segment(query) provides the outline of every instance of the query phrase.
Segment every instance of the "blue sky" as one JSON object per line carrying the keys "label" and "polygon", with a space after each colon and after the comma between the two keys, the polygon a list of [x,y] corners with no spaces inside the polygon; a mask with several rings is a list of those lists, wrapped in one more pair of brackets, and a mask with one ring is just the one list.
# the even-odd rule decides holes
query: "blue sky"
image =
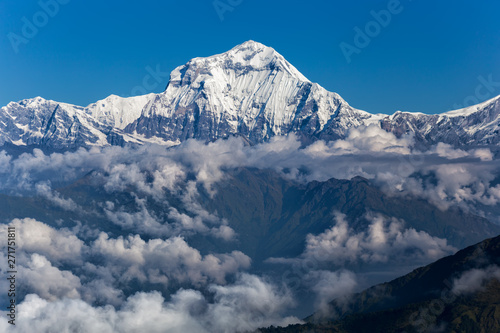
{"label": "blue sky", "polygon": [[[194,57],[211,55],[223,52],[249,39],[255,40],[274,48],[311,80],[340,95],[355,107],[376,113],[391,113],[397,110],[437,113],[500,95],[500,3],[496,1],[431,1],[419,0],[351,1],[280,1],[242,0],[158,1],[146,0],[140,1],[52,0],[32,1],[0,0],[0,106],[9,102],[37,96],[84,106],[112,94],[127,96],[142,91],[161,92],[169,81],[167,73]],[[152,70],[161,72],[144,88],[143,81]],[[340,44],[353,46],[357,50],[346,58]],[[364,33],[369,32],[368,39],[355,41],[356,27]],[[386,13],[384,24],[377,23],[373,13]],[[214,3],[227,10],[218,12]],[[28,30],[30,24],[34,25],[35,31]]]}

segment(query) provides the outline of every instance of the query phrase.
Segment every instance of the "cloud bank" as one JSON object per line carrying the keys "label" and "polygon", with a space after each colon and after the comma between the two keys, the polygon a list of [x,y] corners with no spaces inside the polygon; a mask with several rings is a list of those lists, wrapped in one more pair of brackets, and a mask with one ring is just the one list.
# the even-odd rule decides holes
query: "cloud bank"
{"label": "cloud bank", "polygon": [[167,302],[159,292],[139,292],[129,297],[119,309],[109,305],[94,307],[79,299],[64,298],[56,301],[48,301],[35,294],[29,294],[22,303],[18,305],[19,317],[16,322],[16,326],[9,325],[6,321],[0,321],[0,331],[5,332],[74,332],[127,332],[211,332],[248,332],[264,326],[296,324],[301,321],[294,317],[283,317],[283,312],[291,305],[292,299],[289,295],[280,293],[274,286],[253,275],[241,274],[234,284],[225,286],[213,285],[210,290],[213,301],[209,300],[198,291],[190,289],[180,289]]}
{"label": "cloud bank", "polygon": [[[231,227],[231,222],[203,208],[203,195],[214,196],[216,183],[225,179],[228,170],[240,167],[271,169],[296,182],[324,181],[332,178],[349,179],[355,176],[366,177],[391,195],[424,198],[444,210],[454,206],[485,216],[498,216],[500,197],[500,166],[495,147],[457,149],[441,143],[424,151],[414,150],[412,136],[397,138],[374,125],[350,130],[346,139],[332,142],[317,141],[304,148],[295,136],[275,137],[266,143],[251,147],[237,137],[206,144],[191,139],[172,149],[158,146],[96,147],[69,152],[48,154],[38,149],[14,157],[0,151],[0,193],[12,195],[41,198],[64,213],[77,212],[88,219],[81,221],[62,218],[52,225],[30,218],[2,221],[14,225],[18,231],[19,277],[24,289],[20,297],[18,325],[14,329],[0,320],[0,332],[42,332],[79,330],[84,332],[243,332],[265,326],[295,323],[299,320],[287,314],[298,303],[296,291],[312,294],[314,309],[327,311],[330,300],[346,297],[360,286],[356,267],[375,265],[401,265],[406,262],[427,263],[456,251],[447,241],[405,226],[405,221],[368,212],[364,218],[369,222],[362,228],[353,229],[341,213],[335,214],[332,225],[317,234],[304,235],[305,246],[302,254],[294,258],[270,258],[268,263],[285,264],[290,275],[280,283],[265,276],[252,274],[252,262],[248,255],[240,251],[202,251],[195,246],[197,237],[207,239],[216,248],[238,243],[241,238]],[[485,270],[467,272],[455,281],[455,292],[464,293],[480,288],[489,277],[497,275],[497,267]],[[89,203],[65,196],[64,187],[75,183],[101,190]],[[0,231],[5,231],[7,224],[1,224]]]}

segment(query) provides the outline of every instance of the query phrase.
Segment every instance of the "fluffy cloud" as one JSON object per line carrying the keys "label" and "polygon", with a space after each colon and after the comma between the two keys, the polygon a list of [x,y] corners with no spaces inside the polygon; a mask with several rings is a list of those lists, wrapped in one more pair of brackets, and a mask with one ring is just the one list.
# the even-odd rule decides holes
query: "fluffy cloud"
{"label": "fluffy cloud", "polygon": [[[499,203],[500,199],[496,194],[499,190],[493,179],[499,174],[500,166],[492,151],[487,148],[464,150],[440,143],[424,152],[412,148],[413,138],[404,136],[399,138],[374,126],[351,129],[346,139],[330,142],[318,141],[304,148],[294,135],[272,138],[269,142],[253,146],[245,146],[242,139],[232,138],[207,144],[191,139],[176,147],[168,148],[151,145],[140,147],[112,147],[81,149],[74,152],[46,154],[36,148],[32,154],[23,154],[15,158],[2,154],[1,162],[9,172],[0,174],[1,181],[0,189],[22,193],[35,190],[37,186],[42,189],[41,194],[66,208],[73,204],[50,190],[47,178],[54,182],[71,182],[92,171],[101,176],[107,191],[135,191],[140,194],[150,196],[159,202],[164,201],[166,192],[177,197],[183,195],[184,188],[178,185],[190,182],[201,185],[213,195],[213,184],[224,178],[225,170],[241,166],[273,169],[288,177],[301,181],[324,180],[331,178],[343,179],[361,176],[374,180],[384,188],[400,194],[418,195],[434,202],[444,208],[456,204],[472,207],[477,202],[491,206]],[[466,183],[462,177],[455,180],[439,170],[455,168],[459,164],[471,177]],[[433,174],[437,179],[439,186],[414,176],[425,176]],[[483,175],[493,175],[492,179]]]}
{"label": "fluffy cloud", "polygon": [[431,148],[430,152],[436,153],[438,156],[449,159],[455,159],[470,156],[468,155],[470,154],[463,150],[454,148],[450,145],[445,143],[439,143],[435,146]]}
{"label": "fluffy cloud", "polygon": [[76,210],[81,208],[71,199],[64,198],[57,192],[53,191],[51,187],[48,182],[40,182],[35,185],[35,190],[38,195],[52,202],[56,206],[61,208],[65,210],[72,211]]}
{"label": "fluffy cloud", "polygon": [[9,155],[4,151],[0,151],[0,173],[6,174],[10,172],[11,164],[12,157]]}
{"label": "fluffy cloud", "polygon": [[295,305],[293,298],[286,289],[278,288],[254,275],[241,274],[235,284],[226,286],[214,285],[208,290],[214,293],[215,304],[209,306],[209,318],[216,318],[215,323],[210,320],[205,327],[211,327],[213,332],[246,332],[254,330],[260,327],[266,327],[272,325],[284,326],[299,322],[298,318],[290,317],[284,318],[280,316],[284,310]]}
{"label": "fluffy cloud", "polygon": [[[217,238],[220,238],[227,241],[233,240],[236,236],[235,231],[226,224],[228,224],[227,220],[220,220],[215,216],[204,210],[199,211],[200,215],[196,215],[192,217],[184,213],[180,213],[177,209],[171,207],[168,217],[176,222],[175,225],[180,234],[184,231],[192,231],[206,234],[210,234]],[[220,223],[220,225],[214,227],[210,227],[205,224],[205,221]]]}
{"label": "fluffy cloud", "polygon": [[159,236],[168,236],[173,234],[172,226],[161,219],[162,218],[157,217],[155,213],[149,211],[146,204],[148,199],[138,197],[132,193],[137,210],[134,212],[127,211],[122,207],[115,208],[115,203],[108,201],[105,204],[104,211],[109,221],[121,227],[122,229],[139,233],[152,236],[154,235]]}
{"label": "fluffy cloud", "polygon": [[493,265],[483,269],[472,269],[464,272],[461,276],[457,278],[453,281],[453,285],[452,292],[457,295],[463,294],[467,294],[482,290],[485,286],[491,279],[495,279],[500,280],[500,267],[496,265]]}
{"label": "fluffy cloud", "polygon": [[[74,235],[70,230],[63,228],[57,230],[43,223],[30,218],[23,219],[15,219],[9,224],[16,228],[17,235],[16,239],[17,250],[29,253],[34,253],[42,255],[48,258],[51,262],[58,263],[69,263],[79,265],[82,263],[82,256],[86,249],[84,242]],[[0,230],[6,232],[8,225],[0,225]]]}
{"label": "fluffy cloud", "polygon": [[326,260],[341,265],[347,262],[363,261],[368,263],[387,262],[391,259],[410,260],[421,260],[432,261],[455,252],[456,249],[448,245],[446,240],[431,236],[423,231],[418,232],[412,228],[403,230],[403,222],[393,218],[387,219],[381,215],[366,215],[371,222],[366,231],[356,233],[348,226],[344,215],[337,213],[335,217],[336,224],[325,232],[319,235],[308,235],[306,239],[306,246],[305,255]]}
{"label": "fluffy cloud", "polygon": [[[242,274],[232,286],[213,286],[210,290],[212,301],[210,301],[197,290],[179,290],[167,303],[159,292],[140,292],[128,298],[121,308],[117,309],[111,306],[93,307],[81,300],[67,299],[50,302],[31,293],[18,307],[19,315],[15,326],[7,324],[5,320],[0,323],[0,331],[5,332],[70,332],[78,328],[78,332],[115,332],[119,333],[142,332],[215,332],[244,332],[251,331],[263,326],[274,325],[286,325],[300,322],[296,317],[282,317],[282,313],[293,304],[293,299],[286,293],[282,293],[274,286],[253,275]],[[1,311],[4,317],[5,312]]]}
{"label": "fluffy cloud", "polygon": [[317,271],[312,271],[306,275],[305,279],[311,281],[311,290],[316,294],[315,307],[318,316],[331,315],[331,308],[329,304],[332,300],[337,300],[337,303],[341,303],[346,297],[352,294],[357,286],[356,276],[353,272],[346,270],[342,270],[335,272],[321,270]]}
{"label": "fluffy cloud", "polygon": [[455,148],[448,144],[440,142],[429,150],[429,153],[434,153],[441,157],[448,159],[456,159],[468,157],[472,157],[480,159],[482,161],[493,161],[493,155],[490,149],[486,148],[472,149],[468,151],[463,150],[458,148]]}
{"label": "fluffy cloud", "polygon": [[[57,230],[41,222],[31,219],[14,219],[10,225],[16,227],[18,269],[27,293],[33,292],[46,299],[51,300],[66,297],[79,297],[90,302],[104,302],[117,305],[122,302],[123,294],[120,289],[126,287],[135,279],[143,284],[169,286],[171,282],[178,284],[187,284],[197,287],[205,287],[210,283],[226,284],[226,278],[250,267],[251,259],[240,251],[233,251],[229,253],[203,255],[197,250],[193,248],[181,237],[173,237],[166,239],[150,239],[146,242],[138,235],[125,237],[111,238],[103,232],[94,240],[86,244],[68,229]],[[8,225],[0,225],[5,233]]]}
{"label": "fluffy cloud", "polygon": [[173,279],[178,282],[188,282],[194,285],[198,286],[213,282],[224,284],[227,275],[236,273],[241,269],[246,269],[250,267],[251,259],[240,251],[234,251],[228,254],[209,254],[204,256],[197,250],[189,246],[182,237],[173,237],[166,240],[152,239],[146,242],[139,235],[110,239],[107,234],[101,233],[97,240],[92,245],[92,251],[94,255],[102,257],[106,264],[116,277],[125,282],[135,278],[144,282],[167,284],[169,279]]}
{"label": "fluffy cloud", "polygon": [[412,228],[404,229],[404,223],[394,218],[387,219],[381,215],[367,214],[366,218],[371,222],[364,231],[356,232],[349,226],[343,214],[337,212],[334,218],[335,224],[324,232],[318,235],[309,234],[306,238],[306,245],[304,253],[298,259],[271,258],[269,262],[280,263],[292,263],[303,260],[321,263],[325,262],[332,263],[338,266],[361,262],[372,264],[380,263],[408,261],[424,263],[432,261],[455,252],[455,248],[447,244],[446,240],[431,236],[423,231],[419,232]]}
{"label": "fluffy cloud", "polygon": [[499,173],[499,169],[496,161],[492,162],[466,162],[440,164],[427,166],[411,177],[403,178],[399,178],[401,194],[408,194],[419,197],[425,198],[443,210],[447,209],[451,206],[457,206],[463,209],[481,215],[485,214],[479,210],[481,205],[488,207],[498,206],[500,203],[500,185],[496,184],[496,179]]}
{"label": "fluffy cloud", "polygon": [[305,250],[300,256],[293,258],[268,258],[267,263],[290,265],[283,275],[284,280],[297,290],[304,290],[314,293],[317,315],[330,314],[331,309],[329,303],[335,299],[340,305],[358,288],[358,278],[353,272],[346,269],[356,269],[360,267],[380,267],[380,265],[389,265],[394,268],[406,265],[409,261],[412,265],[427,264],[446,255],[454,253],[457,249],[447,244],[446,240],[431,236],[423,231],[419,232],[412,228],[404,229],[404,222],[393,218],[387,218],[381,215],[368,213],[365,217],[369,222],[364,229],[356,232],[347,223],[345,215],[335,212],[334,219],[334,225],[318,235],[308,234],[306,238]]}
{"label": "fluffy cloud", "polygon": [[183,231],[192,231],[205,234],[209,234],[227,241],[234,240],[236,233],[232,228],[228,226],[228,221],[217,216],[205,210],[198,201],[198,197],[199,195],[196,182],[192,181],[188,181],[180,196],[183,206],[191,215],[191,216],[185,213],[180,213],[177,209],[172,207],[169,212],[168,217],[174,221],[179,234]]}
{"label": "fluffy cloud", "polygon": [[409,154],[411,150],[410,148],[413,144],[413,138],[410,136],[403,136],[398,139],[395,135],[380,128],[379,126],[373,124],[365,127],[351,128],[346,139],[333,141],[331,146],[339,150],[338,154],[343,153],[377,152],[386,152],[402,154]]}
{"label": "fluffy cloud", "polygon": [[[138,160],[139,156],[132,156],[132,159],[126,162],[114,164],[104,170],[106,173],[104,188],[109,191],[123,191],[130,187],[132,187],[139,191],[152,196],[158,200],[163,200],[163,190],[174,190],[179,181],[185,179],[185,171],[182,166],[167,157],[157,156],[151,156]],[[152,182],[147,179],[152,177]]]}
{"label": "fluffy cloud", "polygon": [[32,254],[29,261],[18,266],[19,279],[20,283],[27,289],[43,298],[51,301],[62,298],[80,298],[79,290],[81,287],[81,283],[79,278],[69,271],[62,271],[55,267],[43,256],[36,254]]}

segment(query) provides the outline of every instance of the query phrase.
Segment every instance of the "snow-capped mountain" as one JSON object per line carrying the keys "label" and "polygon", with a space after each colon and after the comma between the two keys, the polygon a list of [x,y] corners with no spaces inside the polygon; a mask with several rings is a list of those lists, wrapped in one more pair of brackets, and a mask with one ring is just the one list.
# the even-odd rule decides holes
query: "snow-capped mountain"
{"label": "snow-capped mountain", "polygon": [[10,103],[0,109],[0,144],[33,145],[60,148],[96,145],[120,145],[126,142],[152,142],[169,145],[176,144],[190,138],[211,141],[233,135],[240,135],[255,143],[263,142],[274,136],[283,135],[294,132],[306,143],[318,139],[333,140],[345,137],[350,128],[374,124],[399,136],[407,133],[414,134],[417,143],[423,145],[443,142],[455,145],[496,144],[500,142],[498,131],[500,127],[500,96],[478,105],[464,109],[435,115],[418,113],[398,112],[392,115],[373,114],[353,108],[337,94],[326,90],[316,83],[311,82],[272,48],[253,41],[248,41],[224,53],[205,58],[196,58],[172,71],[167,89],[162,93],[126,98],[112,95],[105,99],[84,107],[50,101],[39,97]]}
{"label": "snow-capped mountain", "polygon": [[277,135],[284,135],[290,132],[300,132],[307,136],[320,134],[327,125],[334,127],[332,123],[341,122],[337,132],[341,136],[348,127],[360,125],[372,116],[367,113],[352,109],[339,95],[327,91],[317,84],[310,82],[278,53],[274,49],[255,42],[249,41],[225,53],[206,58],[196,58],[177,68],[171,74],[169,84],[164,92],[159,94],[146,105],[141,116],[124,130],[129,133],[138,133],[148,137],[160,137],[171,141],[182,140],[192,137],[203,140],[212,140],[238,133],[255,142],[261,142]]}
{"label": "snow-capped mountain", "polygon": [[137,141],[121,131],[125,126],[140,116],[142,108],[155,94],[125,98],[112,95],[105,99],[92,104],[84,108],[79,106],[47,100],[40,97],[10,103],[0,109],[0,146],[9,143],[16,145],[26,145],[45,146],[55,148],[73,148],[81,146],[116,144],[121,144],[127,140]]}
{"label": "snow-capped mountain", "polygon": [[472,145],[489,145],[493,144],[498,145],[500,142],[500,95],[485,102],[466,108],[433,115],[405,112],[397,112],[390,116],[385,117],[380,124],[383,129],[392,132],[398,136],[404,133],[414,133],[417,142],[425,144],[433,144],[439,142],[444,142],[455,146]]}

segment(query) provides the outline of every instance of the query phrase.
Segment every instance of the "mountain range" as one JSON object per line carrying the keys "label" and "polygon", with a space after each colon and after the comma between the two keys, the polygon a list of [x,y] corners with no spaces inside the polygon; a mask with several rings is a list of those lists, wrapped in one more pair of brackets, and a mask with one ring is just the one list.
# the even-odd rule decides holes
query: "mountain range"
{"label": "mountain range", "polygon": [[[304,250],[306,234],[320,234],[334,225],[334,212],[345,214],[346,220],[354,232],[361,232],[369,228],[368,211],[388,218],[392,217],[404,221],[406,227],[425,232],[432,236],[447,240],[449,244],[457,248],[468,246],[486,238],[500,234],[500,227],[483,218],[456,208],[443,211],[425,200],[412,197],[390,196],[364,177],[355,177],[349,180],[330,179],[322,182],[314,181],[304,184],[285,179],[276,171],[242,167],[227,171],[227,176],[215,185],[215,194],[207,193],[201,185],[198,189],[200,196],[199,201],[204,209],[228,221],[228,225],[241,237],[237,242],[214,242],[210,237],[193,235],[188,237],[193,245],[205,252],[240,250],[249,255],[257,267],[270,257],[296,257]],[[59,221],[86,221],[87,226],[119,235],[127,235],[131,230],[118,228],[116,224],[110,223],[103,202],[110,201],[132,212],[136,210],[136,201],[128,188],[121,191],[107,192],[102,174],[93,172],[76,181],[58,188],[56,193],[84,207],[85,211],[62,208],[40,196],[20,197],[16,195],[0,194],[0,221],[28,217],[45,221],[48,225],[58,226]],[[170,194],[161,202],[157,202],[147,195],[140,195],[141,199],[147,202],[145,207],[152,212],[156,212],[162,223],[174,223],[167,213],[173,208],[187,214],[185,203]]]}
{"label": "mountain range", "polygon": [[454,146],[475,145],[497,145],[500,141],[500,96],[467,108],[434,115],[399,111],[391,115],[369,113],[352,107],[336,93],[330,92],[309,80],[272,48],[253,41],[248,41],[222,54],[204,58],[195,58],[173,70],[166,88],[163,93],[124,98],[113,95],[84,107],[48,100],[38,97],[10,103],[0,109],[0,145],[31,146],[61,149],[94,146],[153,143],[171,146],[192,138],[208,142],[235,135],[242,136],[252,144],[264,142],[275,136],[296,133],[305,144],[321,139],[327,141],[345,138],[353,127],[375,125],[400,137],[406,134],[413,136],[415,145],[424,148],[442,141]]}

